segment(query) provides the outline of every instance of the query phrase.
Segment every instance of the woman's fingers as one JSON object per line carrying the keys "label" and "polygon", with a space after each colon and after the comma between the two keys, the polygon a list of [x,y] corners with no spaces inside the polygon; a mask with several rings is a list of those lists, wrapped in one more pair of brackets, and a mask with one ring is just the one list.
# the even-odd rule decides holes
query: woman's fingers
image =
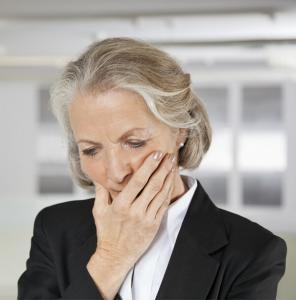
{"label": "woman's fingers", "polygon": [[148,183],[143,191],[138,197],[138,199],[134,202],[132,206],[136,209],[145,214],[147,209],[151,202],[155,201],[154,200],[162,190],[164,187],[165,189],[164,184],[169,173],[171,172],[172,168],[175,164],[175,159],[173,162],[172,160],[173,156],[168,154],[154,173],[150,178]]}
{"label": "woman's fingers", "polygon": [[113,203],[116,206],[123,207],[130,207],[133,202],[141,191],[146,185],[151,175],[159,165],[164,155],[160,156],[158,160],[154,158],[154,152],[147,157],[142,165],[135,173],[121,192]]}
{"label": "woman's fingers", "polygon": [[156,223],[160,222],[162,218],[170,203],[173,189],[174,187],[174,182],[176,171],[177,170],[174,170],[169,173],[165,179],[164,185],[162,189],[155,197],[151,202],[147,209],[146,214],[146,218],[147,218],[152,221],[156,221]]}

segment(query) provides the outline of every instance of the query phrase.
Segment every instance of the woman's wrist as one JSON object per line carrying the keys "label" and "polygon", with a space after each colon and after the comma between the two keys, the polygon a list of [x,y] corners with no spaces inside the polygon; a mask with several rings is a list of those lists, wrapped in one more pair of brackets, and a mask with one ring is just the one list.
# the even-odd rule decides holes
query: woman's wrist
{"label": "woman's wrist", "polygon": [[113,299],[116,295],[126,276],[130,268],[125,264],[116,259],[109,253],[102,251],[98,249],[91,257],[87,264],[86,268],[100,291],[104,299]]}
{"label": "woman's wrist", "polygon": [[94,259],[107,264],[112,268],[117,269],[117,268],[122,269],[128,269],[128,270],[133,266],[134,262],[132,259],[132,261],[128,259],[128,257],[123,254],[122,251],[118,251],[115,246],[111,245],[106,245],[105,242],[103,246],[102,244],[98,245],[97,246],[96,250],[93,254]]}

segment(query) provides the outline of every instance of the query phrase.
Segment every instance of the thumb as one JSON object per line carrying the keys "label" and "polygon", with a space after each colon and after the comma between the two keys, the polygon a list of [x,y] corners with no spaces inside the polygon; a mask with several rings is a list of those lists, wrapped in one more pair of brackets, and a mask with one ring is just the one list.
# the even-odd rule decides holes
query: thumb
{"label": "thumb", "polygon": [[94,206],[98,208],[102,206],[104,207],[109,206],[107,205],[112,202],[111,201],[110,195],[108,190],[106,189],[100,184],[96,182],[94,182],[95,186],[95,193],[96,193]]}

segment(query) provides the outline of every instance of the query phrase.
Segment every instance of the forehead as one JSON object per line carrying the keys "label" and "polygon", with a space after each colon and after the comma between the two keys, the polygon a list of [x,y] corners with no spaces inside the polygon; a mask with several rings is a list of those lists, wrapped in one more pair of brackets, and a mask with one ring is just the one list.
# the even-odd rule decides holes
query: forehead
{"label": "forehead", "polygon": [[[71,126],[75,134],[75,132],[80,135],[81,132],[98,133],[97,131],[110,133],[115,130],[122,133],[132,128],[136,127],[147,128],[147,131],[155,127],[164,126],[150,111],[142,97],[134,92],[123,90],[112,90],[107,92],[96,95],[91,95],[89,94],[77,96],[71,104],[69,108],[69,114]],[[144,133],[143,129],[142,131],[137,131]]]}

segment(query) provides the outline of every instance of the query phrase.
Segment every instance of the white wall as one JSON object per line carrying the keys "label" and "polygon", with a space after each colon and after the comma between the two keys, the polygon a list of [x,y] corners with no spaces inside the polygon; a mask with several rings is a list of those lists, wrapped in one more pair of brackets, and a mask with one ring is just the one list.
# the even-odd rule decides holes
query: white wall
{"label": "white wall", "polygon": [[17,278],[24,269],[26,257],[28,256],[33,222],[34,216],[36,212],[34,209],[35,205],[34,198],[35,190],[36,166],[35,162],[36,158],[36,86],[30,82],[0,82],[0,164],[1,168],[0,181],[0,232],[1,236],[0,259],[0,296],[6,297],[14,291]]}

